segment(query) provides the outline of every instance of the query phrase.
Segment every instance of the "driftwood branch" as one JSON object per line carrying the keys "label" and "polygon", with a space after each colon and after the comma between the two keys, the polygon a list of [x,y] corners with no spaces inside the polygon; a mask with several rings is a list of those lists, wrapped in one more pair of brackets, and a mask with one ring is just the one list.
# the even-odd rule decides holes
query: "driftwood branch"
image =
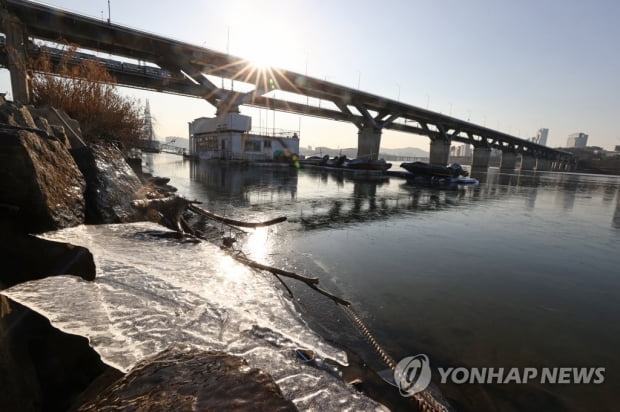
{"label": "driftwood branch", "polygon": [[251,267],[262,270],[268,271],[275,274],[280,275],[302,281],[309,284],[315,285],[319,283],[319,278],[311,278],[300,275],[293,272],[287,271],[259,263],[239,254],[231,253],[231,255],[234,259]]}
{"label": "driftwood branch", "polygon": [[317,278],[310,278],[291,272],[265,265],[254,261],[238,254],[231,253],[231,255],[235,260],[254,268],[271,272],[275,275],[279,275],[295,279],[303,282],[313,289],[335,301],[337,303],[346,306],[350,306],[351,303],[318,287],[319,279]]}
{"label": "driftwood branch", "polygon": [[227,218],[213,213],[198,207],[190,203],[187,208],[193,212],[211,219],[225,224],[234,226],[252,228],[269,226],[286,221],[288,219],[285,217],[280,217],[270,220],[262,222],[245,222]]}

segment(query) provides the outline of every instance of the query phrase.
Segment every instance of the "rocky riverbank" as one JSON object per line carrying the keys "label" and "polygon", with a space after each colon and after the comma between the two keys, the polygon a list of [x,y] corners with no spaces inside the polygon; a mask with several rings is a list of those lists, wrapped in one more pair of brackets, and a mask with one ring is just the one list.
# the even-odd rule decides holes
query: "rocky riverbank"
{"label": "rocky riverbank", "polygon": [[[166,217],[159,211],[150,209],[147,201],[143,207],[136,207],[136,201],[162,197],[161,180],[142,181],[127,163],[121,151],[110,145],[87,144],[82,140],[79,124],[60,111],[52,108],[33,108],[9,102],[0,97],[0,245],[3,269],[0,273],[0,291],[21,283],[50,276],[70,274],[91,282],[97,277],[93,255],[84,247],[41,239],[35,234],[85,224],[122,223],[143,220],[165,221]],[[243,359],[222,354],[175,348],[144,362],[127,376],[103,363],[86,338],[67,334],[53,327],[45,317],[0,294],[0,411],[81,410],[96,410],[129,406],[152,410],[169,410],[185,406],[278,410],[293,410],[296,406],[283,398],[278,386],[268,374],[247,366]],[[253,386],[255,399],[235,396],[235,385]]]}

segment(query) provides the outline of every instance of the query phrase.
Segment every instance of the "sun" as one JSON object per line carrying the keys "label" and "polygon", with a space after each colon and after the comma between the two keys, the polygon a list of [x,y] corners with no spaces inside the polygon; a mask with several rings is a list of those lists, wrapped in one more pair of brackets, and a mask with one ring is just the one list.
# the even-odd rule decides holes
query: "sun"
{"label": "sun", "polygon": [[264,71],[276,65],[273,62],[277,59],[277,55],[271,53],[268,49],[266,50],[261,47],[252,47],[248,49],[248,54],[243,56],[245,58],[249,61],[252,67],[260,71]]}
{"label": "sun", "polygon": [[257,26],[256,22],[252,21],[245,25],[231,28],[231,36],[234,40],[234,54],[250,62],[253,68],[262,71],[267,71],[271,68],[284,68],[291,69],[291,67],[298,66],[303,59],[303,54],[301,54],[295,44],[295,36],[292,32],[285,35],[281,28],[264,25]]}
{"label": "sun", "polygon": [[282,55],[285,53],[282,49],[278,48],[278,45],[273,43],[269,43],[267,38],[265,43],[259,39],[247,44],[246,51],[242,56],[244,58],[248,60],[254,68],[261,71],[265,71],[273,67],[277,67],[285,59]]}

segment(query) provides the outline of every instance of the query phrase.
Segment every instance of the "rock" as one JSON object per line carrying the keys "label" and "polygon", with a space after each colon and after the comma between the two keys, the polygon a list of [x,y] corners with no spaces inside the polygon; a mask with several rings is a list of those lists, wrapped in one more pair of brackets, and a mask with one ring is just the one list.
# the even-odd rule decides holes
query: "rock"
{"label": "rock", "polygon": [[8,102],[3,99],[0,106],[0,122],[15,127],[21,127],[31,129],[36,129],[37,126],[28,108],[28,107],[18,104],[12,102]]}
{"label": "rock", "polygon": [[221,352],[207,352],[196,349],[187,350],[177,347],[173,347],[137,365],[130,373],[102,392],[92,401],[80,406],[79,411],[101,411],[124,410],[150,411],[193,410],[214,410],[293,411],[297,410],[292,402],[284,398],[279,388],[270,375],[259,369],[250,367],[244,359]]}
{"label": "rock", "polygon": [[71,151],[86,180],[87,185],[86,198],[86,223],[92,224],[115,223],[134,221],[131,203],[136,197],[142,186],[141,182],[128,164],[119,150],[111,146],[106,146],[92,144],[88,146],[78,148]]}
{"label": "rock", "polygon": [[51,126],[46,118],[40,117],[36,117],[35,120],[37,128],[48,135],[53,135],[54,133]]}
{"label": "rock", "polygon": [[91,281],[95,279],[96,269],[93,256],[88,249],[66,243],[47,240],[21,233],[3,218],[0,222],[0,256],[2,267],[0,274],[0,290],[10,287],[19,283],[55,275],[71,274]]}
{"label": "rock", "polygon": [[141,181],[143,181],[142,176],[143,175],[142,168],[142,161],[141,157],[137,156],[130,156],[125,159],[136,175]]}
{"label": "rock", "polygon": [[89,346],[88,338],[67,334],[53,327],[46,318],[24,306],[17,303],[0,294],[0,371],[0,410],[4,412],[56,411],[68,409],[82,392],[96,379],[104,374],[113,376],[115,380],[123,376],[121,372],[103,363],[97,353]]}
{"label": "rock", "polygon": [[68,147],[74,149],[86,146],[83,140],[79,122],[71,118],[63,111],[58,109],[46,107],[41,107],[37,108],[31,107],[29,109],[34,118],[38,128],[42,130],[49,130],[44,128],[46,123],[51,131],[51,133],[58,137],[65,136]]}
{"label": "rock", "polygon": [[[37,233],[77,225],[84,222],[85,203],[83,194],[86,187],[83,176],[65,145],[59,141],[43,137],[29,131],[4,127],[0,123],[0,203],[15,206],[18,210],[14,217],[19,222],[23,232]],[[0,111],[4,110],[5,104]]]}

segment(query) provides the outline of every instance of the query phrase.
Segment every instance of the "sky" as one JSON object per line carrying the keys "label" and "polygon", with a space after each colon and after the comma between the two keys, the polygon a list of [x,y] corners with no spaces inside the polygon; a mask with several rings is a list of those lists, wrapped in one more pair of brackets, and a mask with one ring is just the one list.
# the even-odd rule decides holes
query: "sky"
{"label": "sky", "polygon": [[[381,0],[186,0],[182,1],[110,0],[110,17],[112,22],[231,54],[351,87],[466,120],[524,138],[531,138],[541,126],[549,129],[548,146],[563,147],[570,133],[583,132],[589,135],[588,144],[611,150],[620,143],[620,128],[616,125],[620,112],[620,0],[577,1],[573,0]],[[253,124],[291,130],[300,130],[301,146],[356,147],[358,130],[352,124],[242,107],[241,112],[253,116]],[[167,136],[188,137],[187,123],[197,117],[214,115],[215,109],[205,100],[123,88],[121,92],[144,102],[148,98],[155,121],[155,134],[161,141]],[[98,18],[108,19],[108,0],[47,0],[45,4]],[[385,148],[418,147],[428,151],[429,138],[385,130],[380,144]],[[8,71],[0,72],[0,92],[11,92]]]}

